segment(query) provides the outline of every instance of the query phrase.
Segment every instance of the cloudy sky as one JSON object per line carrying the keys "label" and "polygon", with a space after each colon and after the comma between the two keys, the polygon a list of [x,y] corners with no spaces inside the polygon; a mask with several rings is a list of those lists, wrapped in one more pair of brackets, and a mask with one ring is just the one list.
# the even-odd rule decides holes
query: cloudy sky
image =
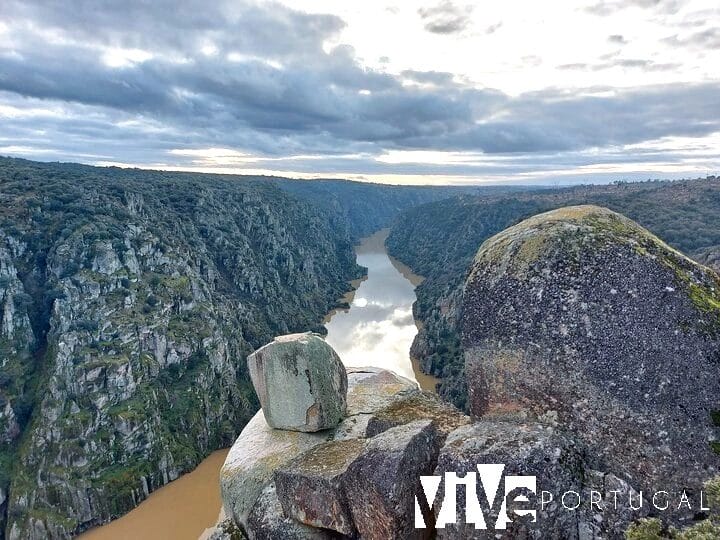
{"label": "cloudy sky", "polygon": [[242,0],[0,0],[0,154],[45,160],[304,177],[340,177],[397,183],[532,182],[557,183],[696,176],[720,173],[720,6],[716,0],[586,0],[473,2],[434,0],[420,2],[309,0],[258,2]]}

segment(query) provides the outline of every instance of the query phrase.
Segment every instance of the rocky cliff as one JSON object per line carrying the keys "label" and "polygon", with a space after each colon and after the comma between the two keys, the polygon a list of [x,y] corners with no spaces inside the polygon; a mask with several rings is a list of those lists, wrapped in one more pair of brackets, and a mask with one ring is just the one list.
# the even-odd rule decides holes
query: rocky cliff
{"label": "rocky cliff", "polygon": [[[715,538],[720,530],[718,483],[720,424],[720,276],[689,259],[629,219],[604,208],[578,205],[536,215],[490,238],[480,247],[458,302],[470,417],[394,374],[374,368],[348,369],[347,417],[336,427],[310,434],[271,428],[259,412],[234,443],[221,474],[223,500],[230,521],[223,526],[251,539],[351,539],[490,538],[621,539],[630,526],[632,538],[659,539],[667,524],[684,526],[700,521],[675,538]],[[519,519],[520,511],[508,513],[501,500],[536,511],[532,520]],[[468,483],[458,493],[456,504],[448,501],[448,482]],[[424,499],[420,476],[435,476],[428,500]],[[303,364],[283,358],[284,369]],[[495,463],[501,468],[499,476],[487,473]],[[511,486],[533,486],[518,495]],[[493,486],[500,486],[501,498],[493,497]],[[304,413],[308,400],[298,400]]]}
{"label": "rocky cliff", "polygon": [[192,468],[214,449],[229,445],[258,407],[247,376],[245,356],[276,334],[316,327],[347,286],[347,280],[359,275],[347,234],[334,228],[326,214],[270,185],[213,177],[34,163],[4,159],[0,168],[0,508],[7,538],[62,538],[128,511],[153,490]]}
{"label": "rocky cliff", "polygon": [[[488,414],[474,421],[433,394],[420,391],[414,383],[385,370],[374,368],[348,368],[347,417],[335,428],[309,434],[270,428],[261,411],[251,420],[233,445],[221,473],[222,496],[228,519],[217,527],[214,540],[287,540],[385,540],[497,538],[541,538],[584,539],[605,538],[598,523],[604,516],[584,505],[582,509],[570,511],[557,504],[538,505],[538,496],[531,498],[538,515],[533,524],[512,521],[496,529],[506,494],[501,486],[499,496],[484,494],[480,485],[492,490],[491,483],[474,485],[469,493],[476,493],[482,500],[479,519],[465,513],[466,492],[459,488],[455,506],[446,499],[454,488],[446,488],[447,475],[478,475],[478,465],[503,463],[502,476],[535,475],[537,496],[542,488],[555,496],[572,489],[586,497],[593,488],[608,501],[611,488],[629,489],[621,480],[597,471],[589,479],[583,446],[560,430],[551,418],[533,419],[517,414]],[[608,514],[604,518],[619,529],[627,525],[629,516]],[[437,477],[436,491],[422,491],[420,476]]]}
{"label": "rocky cliff", "polygon": [[[488,239],[478,250],[463,292],[461,324],[470,412],[483,416],[496,411],[514,411],[538,417],[553,416],[562,428],[583,444],[593,467],[617,476],[638,492],[662,489],[679,494],[683,490],[697,498],[703,483],[717,472],[720,461],[718,454],[720,393],[720,276],[677,252],[631,220],[609,210],[592,206],[577,206],[537,215]],[[691,519],[697,508],[675,515],[674,520]]]}

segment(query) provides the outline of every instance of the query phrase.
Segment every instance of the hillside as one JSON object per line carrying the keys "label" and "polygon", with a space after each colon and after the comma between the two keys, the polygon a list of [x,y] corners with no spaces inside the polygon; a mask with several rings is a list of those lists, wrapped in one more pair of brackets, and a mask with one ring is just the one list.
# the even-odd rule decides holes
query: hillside
{"label": "hillside", "polygon": [[461,195],[502,195],[529,188],[506,186],[441,186],[435,187],[383,185],[342,180],[293,180],[269,177],[266,181],[325,210],[330,215],[335,216],[335,222],[338,227],[346,227],[350,236],[355,240],[369,235],[381,228],[389,227],[401,211],[423,204]]}
{"label": "hillside", "polygon": [[417,289],[416,316],[424,325],[413,346],[413,352],[420,360],[424,370],[442,377],[441,393],[461,408],[467,406],[457,319],[462,285],[479,245],[491,236],[529,216],[555,208],[576,204],[595,204],[609,208],[633,219],[676,248],[709,264],[713,262],[720,240],[720,178],[710,177],[706,179],[667,182],[657,181],[559,189],[494,196],[461,196],[408,209],[400,215],[386,243],[390,253],[427,278]]}

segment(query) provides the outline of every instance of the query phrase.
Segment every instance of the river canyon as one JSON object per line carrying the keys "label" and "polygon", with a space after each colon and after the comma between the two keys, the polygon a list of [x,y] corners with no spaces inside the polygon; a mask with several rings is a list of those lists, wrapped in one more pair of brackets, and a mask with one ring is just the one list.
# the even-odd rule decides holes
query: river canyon
{"label": "river canyon", "polygon": [[[364,278],[352,282],[353,289],[341,299],[349,308],[335,309],[326,316],[324,323],[328,332],[326,338],[347,366],[374,366],[388,369],[417,382],[423,389],[434,391],[437,379],[422,373],[409,355],[410,346],[418,330],[412,314],[412,305],[416,298],[414,290],[423,278],[415,274],[406,266],[388,255],[384,245],[389,231],[384,229],[361,240],[355,249],[358,264],[368,269]],[[108,524],[91,530],[80,537],[84,540],[164,539],[183,540],[195,540],[203,535],[204,531],[215,524],[221,511],[218,478],[227,450],[219,450],[210,455],[193,471],[157,490],[145,501],[126,515]]]}

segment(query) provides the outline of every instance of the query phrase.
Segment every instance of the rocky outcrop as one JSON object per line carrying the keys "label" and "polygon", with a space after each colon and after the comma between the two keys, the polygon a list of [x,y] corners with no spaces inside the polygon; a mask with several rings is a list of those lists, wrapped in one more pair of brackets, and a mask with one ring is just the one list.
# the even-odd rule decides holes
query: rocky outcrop
{"label": "rocky outcrop", "polygon": [[260,411],[249,423],[233,445],[221,472],[221,490],[226,511],[251,540],[269,538],[314,538],[359,537],[371,539],[414,538],[414,497],[419,492],[419,475],[432,473],[440,446],[449,431],[468,422],[470,418],[438,400],[437,396],[420,391],[414,383],[388,371],[376,368],[348,368],[348,416],[335,428],[313,433],[306,433],[270,428]]}
{"label": "rocky outcrop", "polygon": [[[628,523],[646,514],[613,504],[618,496],[622,502],[639,495],[628,482],[609,472],[598,469],[592,450],[558,424],[557,415],[549,414],[533,419],[524,412],[496,412],[475,421],[393,373],[375,368],[349,368],[349,416],[337,428],[314,433],[270,429],[260,412],[248,425],[232,447],[221,474],[223,504],[234,525],[252,540],[330,540],[337,539],[398,540],[437,538],[531,538],[582,539],[620,538]],[[502,464],[495,498],[478,506],[485,527],[480,530],[464,510],[468,501],[465,489],[458,489],[454,506],[447,501],[446,474],[466,479],[490,464]],[[513,514],[514,506],[501,513],[506,483],[516,477],[534,476],[529,502],[536,511],[537,520],[527,524]],[[493,495],[487,478],[474,477],[471,492],[480,502]],[[431,494],[421,488],[420,478],[433,475],[438,488]],[[497,526],[499,516],[506,516],[503,528]],[[570,509],[578,499],[583,503]]]}
{"label": "rocky outcrop", "polygon": [[330,529],[349,536],[355,534],[355,526],[348,501],[346,486],[346,479],[350,474],[349,467],[355,463],[364,450],[365,443],[363,439],[342,439],[321,444],[301,455],[275,471],[275,481],[278,491],[278,496],[285,515],[307,525],[319,528]]}
{"label": "rocky outcrop", "polygon": [[[465,286],[462,309],[462,328],[470,409],[477,417],[503,411],[556,418],[560,428],[588,449],[592,467],[638,491],[668,490],[678,495],[682,488],[697,499],[702,482],[717,472],[720,461],[713,448],[720,434],[714,420],[720,405],[720,279],[714,272],[691,261],[627,218],[603,208],[584,206],[565,208],[530,218],[484,242],[477,254]],[[670,516],[677,521],[692,516],[695,511],[682,510]]]}
{"label": "rocky outcrop", "polygon": [[[537,378],[523,378],[519,370],[524,360],[540,361],[526,353],[508,367],[494,350],[469,346],[467,351],[483,355],[468,357],[470,381],[485,393],[474,396],[475,420],[392,372],[374,368],[348,368],[348,416],[335,428],[309,433],[270,428],[260,411],[241,433],[229,453],[221,474],[222,498],[227,515],[249,539],[329,539],[402,540],[433,538],[452,539],[620,539],[632,521],[658,514],[655,491],[668,503],[661,517],[676,524],[704,516],[699,511],[703,501],[692,476],[713,476],[714,455],[705,463],[696,463],[705,455],[687,442],[689,461],[676,460],[675,470],[661,454],[669,450],[654,446],[648,430],[636,432],[633,441],[604,439],[603,423],[612,424],[616,410],[603,410],[607,402],[597,401],[596,417],[587,425],[571,415],[574,409],[589,415],[582,400],[563,402],[563,392],[584,381],[583,391],[588,391],[585,372],[573,375],[568,362],[553,377],[561,387],[537,402],[537,394],[523,392],[537,384],[546,393],[554,383],[548,372]],[[600,208],[569,209],[570,216],[623,224],[636,232],[633,223]],[[624,437],[631,437],[630,428],[612,425]],[[624,422],[635,422],[641,415],[621,417]],[[656,422],[664,429],[668,419],[659,417]],[[614,245],[610,238],[601,238],[605,247]],[[643,254],[653,246],[640,244]],[[661,434],[672,442],[675,434]],[[681,490],[689,502],[683,507]]]}
{"label": "rocky outcrop", "polygon": [[[568,207],[531,218],[493,237],[480,247],[457,310],[463,330],[463,351],[472,419],[387,372],[372,370],[349,373],[348,417],[336,428],[312,434],[294,432],[304,443],[264,451],[277,457],[248,460],[241,468],[226,464],[223,496],[226,505],[237,505],[238,490],[247,488],[242,511],[233,514],[249,538],[270,538],[265,531],[274,530],[279,538],[421,538],[435,533],[438,538],[619,539],[636,519],[659,514],[665,521],[677,524],[704,517],[700,511],[702,482],[717,473],[719,369],[717,353],[720,336],[720,277],[669,247],[629,219],[601,207]],[[231,454],[241,455],[255,440],[250,432],[241,434]],[[662,511],[655,506],[655,491],[670,504]]]}
{"label": "rocky outcrop", "polygon": [[[440,475],[450,472],[462,477],[468,473],[478,474],[477,464],[502,464],[505,477],[515,475],[531,475],[536,477],[537,486],[536,495],[542,490],[552,493],[554,498],[560,499],[558,494],[571,490],[581,493],[584,474],[584,453],[572,439],[560,434],[552,425],[520,419],[506,418],[486,418],[459,428],[449,435],[439,457],[435,474]],[[533,504],[538,514],[537,522],[532,524],[512,523],[500,533],[507,538],[533,538],[533,531],[543,531],[543,538],[579,539],[579,524],[583,522],[584,509],[570,512],[561,507],[558,499],[549,505]],[[466,514],[466,491],[458,490],[457,504],[458,512],[457,523],[444,524],[436,530],[440,539],[474,538],[487,538],[487,532],[478,530]],[[497,500],[486,503],[485,525],[498,530],[499,501],[505,494],[501,487]],[[442,505],[436,504],[434,509],[436,520],[441,520]],[[479,500],[485,502],[483,498],[489,492],[476,489]],[[438,492],[443,493],[445,489],[444,478]],[[489,485],[483,484],[483,489],[491,489]]]}
{"label": "rocky outcrop", "polygon": [[344,479],[344,489],[352,516],[360,538],[375,540],[394,538],[410,540],[424,538],[426,531],[415,528],[415,499],[420,491],[420,476],[432,474],[440,446],[444,438],[436,429],[433,420],[427,418],[391,428],[369,439],[363,452],[352,462]]}
{"label": "rocky outcrop", "polygon": [[274,341],[260,348],[248,357],[248,369],[267,424],[273,428],[307,432],[313,432],[336,427],[345,416],[347,411],[347,377],[345,369],[338,355],[318,334],[305,333],[277,337]]}
{"label": "rocky outcrop", "polygon": [[720,267],[720,224],[717,217],[720,212],[720,178],[712,176],[702,179],[666,181],[629,182],[555,189],[530,190],[494,197],[488,195],[454,197],[404,210],[396,219],[386,243],[389,253],[400,260],[426,279],[416,289],[417,300],[413,308],[415,319],[421,324],[411,350],[424,372],[441,377],[439,392],[443,398],[465,410],[467,403],[463,353],[460,338],[461,295],[465,280],[479,246],[493,235],[535,214],[571,205],[592,204],[608,208],[632,219],[675,248],[718,271]]}

